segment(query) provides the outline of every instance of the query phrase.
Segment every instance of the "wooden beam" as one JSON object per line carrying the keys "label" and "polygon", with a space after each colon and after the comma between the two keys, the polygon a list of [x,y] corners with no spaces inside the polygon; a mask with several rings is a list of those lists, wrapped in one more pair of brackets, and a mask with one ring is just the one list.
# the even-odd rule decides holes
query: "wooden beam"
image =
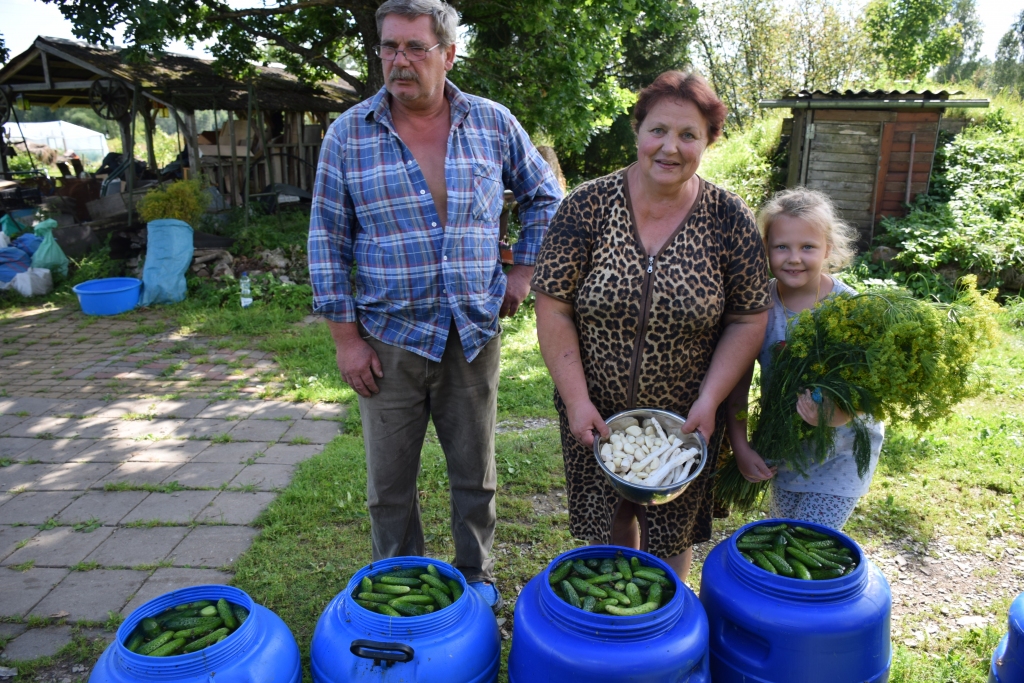
{"label": "wooden beam", "polygon": [[58,90],[87,89],[91,87],[93,80],[87,80],[83,81],[62,81],[50,83],[34,83],[13,85],[7,86],[9,90],[16,93],[21,92],[29,92]]}
{"label": "wooden beam", "polygon": [[874,211],[876,219],[881,211],[886,180],[889,168],[895,129],[892,123],[882,123],[881,141],[878,159],[878,164],[876,174],[874,195],[875,199],[874,204]]}
{"label": "wooden beam", "polygon": [[789,156],[787,174],[786,187],[791,188],[797,186],[800,179],[800,175],[802,155],[802,148],[804,143],[805,131],[805,120],[806,114],[803,110],[794,112],[794,116],[791,136],[789,146]]}
{"label": "wooden beam", "polygon": [[48,59],[48,55],[44,52],[40,53],[44,77],[44,81],[47,86],[52,86],[52,82],[49,68]]}
{"label": "wooden beam", "polygon": [[69,101],[73,99],[73,96],[65,96],[56,101],[54,104],[50,105],[51,110],[54,111],[66,105]]}
{"label": "wooden beam", "polygon": [[7,73],[3,74],[3,81],[0,82],[5,82],[31,63],[41,52],[37,49],[36,49],[31,52],[20,62],[15,65],[9,67]]}
{"label": "wooden beam", "polygon": [[816,113],[816,121],[839,121],[862,122],[872,122],[891,121],[896,119],[896,112],[890,111],[868,110],[829,110],[818,110]]}

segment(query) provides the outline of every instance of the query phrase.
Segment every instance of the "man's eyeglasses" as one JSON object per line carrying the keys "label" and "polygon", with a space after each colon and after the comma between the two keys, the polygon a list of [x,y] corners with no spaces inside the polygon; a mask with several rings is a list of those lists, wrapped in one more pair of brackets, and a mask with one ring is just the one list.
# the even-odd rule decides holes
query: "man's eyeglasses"
{"label": "man's eyeglasses", "polygon": [[408,47],[404,50],[400,50],[392,46],[379,45],[374,48],[375,54],[382,59],[386,61],[394,61],[397,57],[398,53],[402,53],[408,61],[412,62],[424,60],[429,52],[440,46],[440,42],[432,47],[428,48],[418,47]]}

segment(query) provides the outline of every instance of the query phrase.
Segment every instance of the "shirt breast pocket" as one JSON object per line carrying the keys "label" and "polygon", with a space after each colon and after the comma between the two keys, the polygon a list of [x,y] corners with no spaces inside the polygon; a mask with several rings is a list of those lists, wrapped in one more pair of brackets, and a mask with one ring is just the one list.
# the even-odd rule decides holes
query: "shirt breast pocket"
{"label": "shirt breast pocket", "polygon": [[473,219],[487,222],[494,222],[499,220],[503,206],[503,186],[500,167],[496,164],[485,162],[475,162],[473,168]]}

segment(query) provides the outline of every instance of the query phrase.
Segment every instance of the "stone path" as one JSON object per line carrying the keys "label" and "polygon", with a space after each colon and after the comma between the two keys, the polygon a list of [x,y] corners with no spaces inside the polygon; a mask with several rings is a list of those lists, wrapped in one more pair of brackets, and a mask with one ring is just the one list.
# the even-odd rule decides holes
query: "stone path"
{"label": "stone path", "polygon": [[193,337],[176,330],[160,311],[138,311],[111,318],[100,318],[58,308],[38,308],[18,311],[0,319],[0,376],[3,380],[2,390],[8,395],[52,398],[113,400],[120,397],[147,396],[174,398],[226,398],[275,396],[280,390],[280,370],[267,354],[247,348],[236,340]]}
{"label": "stone path", "polygon": [[[183,586],[231,581],[233,564],[258,532],[251,524],[281,489],[289,484],[296,464],[320,452],[340,431],[344,407],[229,398],[265,396],[278,370],[258,353],[232,348],[229,343],[175,335],[156,313],[88,320],[79,313],[34,309],[0,319],[0,635],[0,667],[54,653],[77,633],[110,640],[112,634],[99,628],[113,612],[125,615],[150,598]],[[203,376],[184,380],[176,375],[189,372]]]}

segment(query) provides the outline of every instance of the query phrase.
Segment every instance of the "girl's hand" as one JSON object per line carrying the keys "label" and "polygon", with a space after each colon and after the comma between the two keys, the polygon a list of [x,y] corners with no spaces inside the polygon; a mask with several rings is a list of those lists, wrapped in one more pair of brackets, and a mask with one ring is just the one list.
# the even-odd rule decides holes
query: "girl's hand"
{"label": "girl's hand", "polygon": [[[796,409],[801,418],[811,426],[818,426],[819,422],[820,408],[819,404],[814,401],[810,390],[804,390],[806,391],[797,398]],[[833,406],[833,413],[830,425],[832,427],[839,427],[845,425],[850,421],[851,417],[839,408]],[[831,400],[826,397],[822,401],[828,401],[831,405]]]}
{"label": "girl's hand", "polygon": [[734,456],[736,460],[738,468],[742,476],[748,481],[754,483],[765,481],[773,477],[777,472],[777,467],[769,467],[759,455],[759,454],[747,445],[743,445],[739,447],[734,446]]}
{"label": "girl's hand", "polygon": [[686,421],[681,430],[682,433],[692,433],[699,430],[704,437],[706,441],[710,441],[712,435],[715,429],[717,405],[712,405],[712,402],[700,395],[697,400],[692,406],[689,413],[686,417]]}
{"label": "girl's hand", "polygon": [[570,431],[577,440],[586,447],[592,447],[594,442],[594,430],[598,432],[602,438],[609,438],[610,430],[591,401],[587,400],[573,406],[566,405]]}

